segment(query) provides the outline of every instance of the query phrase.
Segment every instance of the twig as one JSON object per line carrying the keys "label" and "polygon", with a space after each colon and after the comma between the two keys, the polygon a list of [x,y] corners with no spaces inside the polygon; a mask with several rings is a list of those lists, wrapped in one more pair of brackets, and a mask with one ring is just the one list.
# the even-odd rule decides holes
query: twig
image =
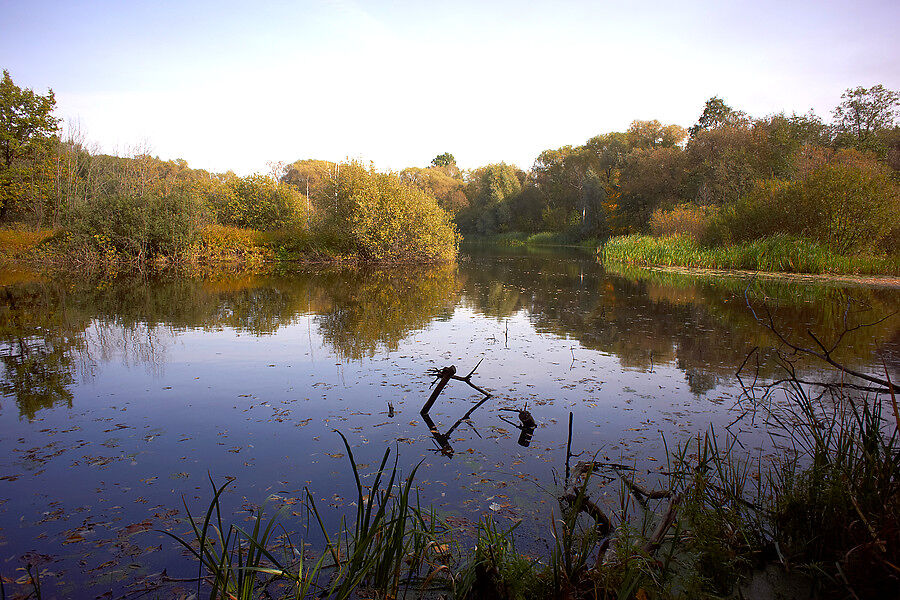
{"label": "twig", "polygon": [[629,489],[633,495],[637,496],[640,501],[641,498],[652,499],[670,498],[672,495],[672,491],[668,490],[648,490],[635,482],[625,477],[621,477],[622,480]]}
{"label": "twig", "polygon": [[755,320],[773,333],[783,345],[791,349],[794,354],[803,354],[815,357],[850,375],[877,385],[882,386],[881,392],[887,392],[890,386],[887,380],[865,374],[849,368],[834,360],[831,355],[846,333],[865,327],[873,326],[883,322],[897,314],[896,311],[870,323],[865,323],[849,328],[845,327],[843,331],[839,334],[836,342],[831,348],[827,348],[816,336],[811,330],[807,329],[807,333],[818,347],[820,351],[798,345],[788,340],[778,329],[775,324],[774,319],[768,305],[764,304],[767,320],[760,318],[750,302],[747,290],[745,288],[745,301]]}

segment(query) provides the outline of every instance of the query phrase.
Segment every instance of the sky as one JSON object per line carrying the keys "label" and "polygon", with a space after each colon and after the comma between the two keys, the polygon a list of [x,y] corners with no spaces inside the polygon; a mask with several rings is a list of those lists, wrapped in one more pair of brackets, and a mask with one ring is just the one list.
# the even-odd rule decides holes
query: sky
{"label": "sky", "polygon": [[269,161],[359,158],[383,170],[428,165],[435,155],[450,151],[463,169],[503,161],[528,169],[542,150],[580,144],[596,134],[625,130],[634,119],[654,119],[687,127],[696,122],[706,100],[715,95],[751,115],[813,111],[827,121],[846,88],[879,84],[900,90],[900,3],[896,0],[839,2],[642,1],[466,2],[315,0],[301,2],[163,1],[0,0],[0,67],[9,71],[16,85],[56,94],[58,116],[77,128],[101,152],[124,154],[145,150],[164,159],[185,158],[192,167],[243,174],[267,170]]}

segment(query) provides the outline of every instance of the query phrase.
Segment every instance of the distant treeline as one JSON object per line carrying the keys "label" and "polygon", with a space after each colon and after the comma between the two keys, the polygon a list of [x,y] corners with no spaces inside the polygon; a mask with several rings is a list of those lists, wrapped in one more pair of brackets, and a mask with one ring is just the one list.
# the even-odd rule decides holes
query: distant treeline
{"label": "distant treeline", "polygon": [[193,260],[351,257],[370,261],[434,261],[454,258],[459,231],[466,235],[554,232],[573,241],[635,233],[682,234],[708,245],[724,245],[779,235],[807,238],[841,253],[898,251],[900,136],[897,120],[898,94],[879,86],[847,90],[829,126],[813,114],[753,118],[714,97],[707,102],[696,124],[689,129],[653,121],[634,121],[626,131],[594,136],[583,145],[542,151],[529,172],[501,162],[463,172],[448,152],[435,157],[430,166],[383,174],[359,163],[310,160],[273,164],[269,175],[236,176],[189,168],[184,160],[163,161],[138,148],[128,158],[101,154],[89,148],[78,129],[61,134],[52,90],[45,96],[17,87],[5,70],[0,88],[0,227],[20,226],[21,237],[6,235],[5,250],[26,238],[23,227],[53,231],[35,239],[50,250],[42,256],[76,262],[141,262],[175,259]]}
{"label": "distant treeline", "polygon": [[403,170],[400,177],[434,195],[442,206],[452,212],[462,234],[490,235],[511,232],[561,232],[572,240],[640,233],[685,234],[711,245],[726,245],[780,234],[811,239],[842,253],[870,250],[897,252],[899,236],[898,173],[900,166],[900,129],[897,125],[898,93],[878,86],[848,90],[833,112],[833,124],[827,125],[815,115],[778,114],[755,119],[715,98],[708,100],[696,124],[688,129],[655,121],[634,121],[626,131],[597,135],[581,145],[542,151],[529,172],[499,162],[461,174],[448,154],[437,158],[431,168]]}
{"label": "distant treeline", "polygon": [[329,165],[307,194],[284,179],[277,165],[272,174],[240,177],[231,172],[220,174],[189,168],[185,160],[163,161],[138,148],[127,157],[103,155],[87,146],[80,131],[71,129],[63,135],[52,112],[56,102],[51,90],[45,97],[15,85],[5,70],[0,85],[0,224],[0,254],[71,266],[121,266],[155,263],[277,260],[281,259],[318,260],[350,259],[374,262],[428,262],[453,260],[459,239],[449,214],[440,208],[433,197],[402,181],[398,175],[378,172],[355,161]]}

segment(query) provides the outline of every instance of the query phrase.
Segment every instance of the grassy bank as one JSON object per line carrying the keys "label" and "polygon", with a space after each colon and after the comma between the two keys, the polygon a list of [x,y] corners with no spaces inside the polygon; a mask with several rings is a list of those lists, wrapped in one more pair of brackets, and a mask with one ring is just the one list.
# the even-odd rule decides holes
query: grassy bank
{"label": "grassy bank", "polygon": [[477,244],[488,244],[511,247],[540,246],[557,246],[580,247],[587,249],[596,248],[600,242],[596,238],[578,239],[563,232],[541,232],[532,234],[520,232],[508,232],[494,235],[465,235],[463,242]]}
{"label": "grassy bank", "polygon": [[673,266],[693,268],[817,274],[900,275],[900,256],[867,255],[863,254],[848,256],[840,255],[823,245],[801,238],[779,235],[753,241],[726,246],[704,246],[686,236],[657,237],[634,235],[612,238],[598,250],[605,261],[641,266]]}

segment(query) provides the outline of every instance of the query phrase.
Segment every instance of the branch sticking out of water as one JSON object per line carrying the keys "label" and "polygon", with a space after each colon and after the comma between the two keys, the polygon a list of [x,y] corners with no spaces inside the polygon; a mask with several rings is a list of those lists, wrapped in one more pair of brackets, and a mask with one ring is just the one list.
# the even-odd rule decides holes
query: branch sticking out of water
{"label": "branch sticking out of water", "polygon": [[437,384],[434,390],[419,413],[424,415],[428,413],[442,391],[450,380],[455,380],[462,381],[474,389],[483,394],[485,399],[490,398],[492,394],[471,382],[471,378],[482,361],[479,361],[469,374],[463,377],[456,375],[456,367],[453,365],[439,369],[435,368],[429,369],[428,374],[434,377],[435,379],[432,385]]}

